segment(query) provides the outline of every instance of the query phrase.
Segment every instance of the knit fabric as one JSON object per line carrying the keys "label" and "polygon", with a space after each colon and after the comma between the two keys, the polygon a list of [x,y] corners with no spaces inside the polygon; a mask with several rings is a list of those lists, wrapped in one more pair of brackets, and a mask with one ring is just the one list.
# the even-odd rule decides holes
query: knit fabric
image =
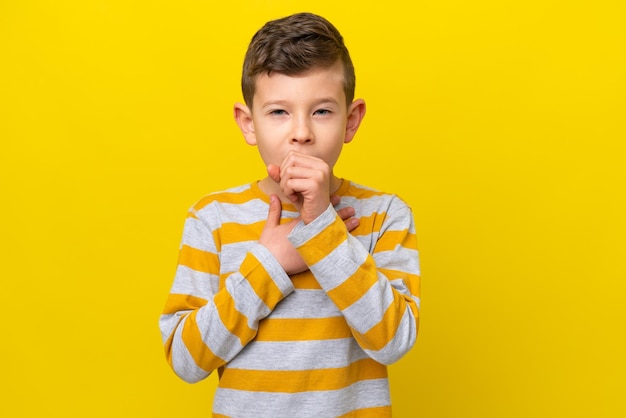
{"label": "knit fabric", "polygon": [[[413,346],[417,336],[419,315],[419,261],[411,209],[397,196],[379,192],[344,180],[337,194],[341,196],[341,204],[329,208],[309,225],[299,222],[288,237],[310,269],[289,277],[271,253],[257,242],[268,215],[269,199],[255,183],[208,195],[191,207],[185,224],[175,279],[160,320],[160,326],[167,360],[177,375],[189,382],[201,381],[217,368],[220,378],[213,405],[214,417],[383,417],[392,415],[386,365],[395,362]],[[361,224],[350,233],[336,211],[345,206],[352,206]],[[282,223],[299,216],[294,206],[283,203]]]}

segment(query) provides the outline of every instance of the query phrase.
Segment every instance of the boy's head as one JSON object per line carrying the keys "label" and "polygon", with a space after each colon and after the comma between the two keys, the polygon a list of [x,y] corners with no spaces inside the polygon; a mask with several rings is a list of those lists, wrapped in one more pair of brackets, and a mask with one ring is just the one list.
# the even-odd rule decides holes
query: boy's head
{"label": "boy's head", "polygon": [[356,133],[365,114],[365,102],[361,99],[354,99],[354,70],[346,48],[339,33],[327,20],[313,14],[298,14],[269,22],[253,37],[246,56],[242,80],[243,91],[246,104],[236,103],[234,107],[234,117],[248,144],[257,147],[266,166],[280,166],[292,151],[322,160],[332,169],[340,154],[343,144],[350,142]]}
{"label": "boy's head", "polygon": [[245,57],[242,76],[242,91],[245,102],[251,109],[256,88],[256,80],[259,75],[276,73],[292,76],[302,74],[313,69],[328,68],[339,61],[342,63],[344,75],[344,89],[347,107],[353,101],[355,92],[355,72],[349,53],[338,30],[328,21],[322,17],[309,13],[300,13],[266,23],[252,38]]}

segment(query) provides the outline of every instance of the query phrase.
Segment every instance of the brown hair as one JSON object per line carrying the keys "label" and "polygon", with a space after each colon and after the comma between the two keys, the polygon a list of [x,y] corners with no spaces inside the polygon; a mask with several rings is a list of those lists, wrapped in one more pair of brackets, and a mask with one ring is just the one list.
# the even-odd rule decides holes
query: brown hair
{"label": "brown hair", "polygon": [[274,72],[290,76],[301,74],[315,68],[328,68],[339,60],[343,63],[344,73],[344,90],[348,107],[353,100],[355,92],[355,72],[349,53],[338,30],[327,20],[320,16],[309,13],[300,13],[267,22],[253,37],[249,45],[244,61],[241,84],[243,96],[247,105],[251,108],[255,87],[256,77],[260,74],[265,73],[269,75]]}

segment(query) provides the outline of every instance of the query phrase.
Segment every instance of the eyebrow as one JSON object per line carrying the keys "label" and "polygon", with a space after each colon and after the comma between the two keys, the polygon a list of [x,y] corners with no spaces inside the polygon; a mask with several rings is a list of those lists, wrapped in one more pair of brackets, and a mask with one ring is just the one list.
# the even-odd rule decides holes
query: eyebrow
{"label": "eyebrow", "polygon": [[[326,98],[322,98],[313,102],[313,107],[318,106],[324,104],[338,104],[339,102],[333,98],[332,97],[328,97]],[[266,102],[261,104],[261,107],[265,107],[274,105],[285,106],[290,104],[290,102],[285,100],[270,100]]]}

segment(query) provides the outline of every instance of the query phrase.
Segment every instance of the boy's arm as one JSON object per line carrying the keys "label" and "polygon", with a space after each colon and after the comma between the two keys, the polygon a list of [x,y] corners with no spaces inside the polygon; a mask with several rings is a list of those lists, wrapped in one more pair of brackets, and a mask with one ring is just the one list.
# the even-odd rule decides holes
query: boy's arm
{"label": "boy's arm", "polygon": [[176,276],[159,323],[168,362],[178,376],[189,382],[196,382],[205,378],[214,370],[234,358],[256,335],[258,323],[271,312],[280,300],[293,291],[293,285],[281,266],[265,247],[257,243],[252,244],[238,270],[226,278],[223,286],[219,287],[220,262],[212,231],[194,212],[190,212],[185,224]]}
{"label": "boy's arm", "polygon": [[[350,234],[331,206],[310,224],[299,223],[288,238],[296,248],[324,290],[342,312],[357,342],[371,357],[381,363],[389,364],[397,360],[413,346],[417,335],[419,319],[419,290],[420,284],[418,255],[412,214],[409,208],[399,199],[394,197],[386,207],[379,209],[361,222],[363,228],[354,231],[379,235],[371,255],[355,237]],[[366,228],[370,221],[373,228]]]}

